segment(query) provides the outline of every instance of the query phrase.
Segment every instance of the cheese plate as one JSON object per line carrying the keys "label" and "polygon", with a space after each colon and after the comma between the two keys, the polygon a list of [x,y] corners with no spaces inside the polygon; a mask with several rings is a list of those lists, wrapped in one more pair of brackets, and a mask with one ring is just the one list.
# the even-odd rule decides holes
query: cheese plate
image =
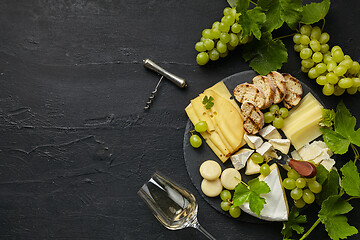
{"label": "cheese plate", "polygon": [[[185,163],[189,176],[193,184],[201,196],[215,209],[221,213],[230,216],[228,213],[223,211],[220,207],[221,200],[220,197],[208,197],[202,192],[201,187],[202,178],[199,172],[199,168],[202,163],[207,160],[213,160],[219,163],[223,170],[227,168],[232,168],[233,166],[231,160],[229,159],[224,163],[218,158],[208,145],[204,141],[201,147],[197,148],[193,148],[190,144],[189,139],[191,135],[190,131],[194,129],[194,127],[190,120],[188,120],[184,133],[183,148]],[[248,71],[240,72],[230,76],[222,80],[230,92],[233,93],[234,88],[239,84],[247,82],[250,83],[254,77],[258,75],[255,71],[250,70]],[[253,223],[269,223],[268,221],[262,220],[252,216],[244,212],[236,220],[241,221]],[[299,80],[301,83],[303,90],[303,97],[308,93],[312,93],[312,94],[326,109],[326,106],[316,94],[307,86]],[[240,171],[243,181],[246,182],[252,179],[258,175],[245,175],[245,168],[241,169]],[[281,169],[279,173],[283,174],[286,172]]]}

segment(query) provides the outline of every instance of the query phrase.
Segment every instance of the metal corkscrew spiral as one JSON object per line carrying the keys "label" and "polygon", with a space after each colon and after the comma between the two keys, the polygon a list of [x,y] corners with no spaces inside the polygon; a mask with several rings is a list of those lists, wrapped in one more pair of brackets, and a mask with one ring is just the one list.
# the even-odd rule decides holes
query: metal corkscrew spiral
{"label": "metal corkscrew spiral", "polygon": [[149,59],[145,59],[144,61],[143,59],[144,67],[145,67],[154,71],[161,75],[162,75],[155,88],[152,92],[151,95],[145,105],[144,109],[147,110],[149,109],[155,97],[155,95],[158,91],[158,89],[162,81],[163,77],[167,78],[168,79],[179,87],[182,88],[186,87],[187,85],[186,81],[184,79],[177,76],[167,71],[159,66]]}

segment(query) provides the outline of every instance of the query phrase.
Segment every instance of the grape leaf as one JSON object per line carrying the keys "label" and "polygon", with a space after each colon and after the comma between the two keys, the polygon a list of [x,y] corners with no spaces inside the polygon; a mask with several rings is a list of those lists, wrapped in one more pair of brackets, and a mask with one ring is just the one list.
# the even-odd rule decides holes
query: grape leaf
{"label": "grape leaf", "polygon": [[238,0],[227,0],[227,1],[231,8],[236,7]]}
{"label": "grape leaf", "polygon": [[287,51],[284,45],[281,40],[273,40],[270,33],[264,33],[261,39],[259,40],[254,39],[253,41],[245,45],[244,44],[242,55],[245,61],[250,61],[249,66],[257,72],[262,75],[266,75],[271,71],[280,69],[283,63],[287,61],[287,55],[288,57]]}
{"label": "grape leaf", "polygon": [[356,123],[356,118],[353,116],[351,114],[342,101],[337,105],[337,110],[335,114],[334,125],[334,131],[330,129],[326,128],[320,128],[323,134],[323,138],[325,142],[334,153],[339,154],[343,154],[347,152],[349,147],[350,143],[360,146],[360,129],[354,130]]}
{"label": "grape leaf", "polygon": [[314,3],[308,4],[303,7],[302,17],[301,22],[307,24],[312,24],[317,22],[321,20],[322,19],[324,19],[329,10],[330,6],[330,0],[323,0],[322,2],[318,3]]}
{"label": "grape leaf", "polygon": [[262,25],[266,20],[266,16],[259,7],[254,7],[256,8],[251,9],[240,15],[238,23],[242,26],[243,29],[241,37],[249,36],[252,34],[256,37],[254,38],[260,39],[262,34],[260,28],[261,30]]}
{"label": "grape leaf", "polygon": [[322,109],[322,118],[319,124],[321,126],[325,127],[329,127],[333,126],[335,119],[335,111],[332,109]]}
{"label": "grape leaf", "polygon": [[349,161],[340,169],[343,175],[342,180],[342,186],[347,194],[350,196],[355,197],[360,197],[360,178],[358,170],[354,162],[353,161]]}
{"label": "grape leaf", "polygon": [[326,180],[327,180],[329,172],[324,166],[320,164],[320,165],[317,166],[316,181],[320,183],[322,186],[323,184]]}
{"label": "grape leaf", "polygon": [[237,12],[242,14],[246,12],[248,10],[249,6],[249,0],[238,0],[236,6],[236,8]]}
{"label": "grape leaf", "polygon": [[261,181],[257,178],[253,179],[248,182],[248,188],[245,184],[241,183],[236,186],[233,198],[233,205],[235,206],[239,206],[243,204],[247,201],[249,202],[249,206],[251,211],[255,213],[260,217],[260,213],[266,203],[266,202],[264,198],[259,195],[261,194],[265,194],[270,192],[270,189],[266,182],[262,181]]}
{"label": "grape leaf", "polygon": [[326,179],[322,184],[322,191],[318,194],[316,196],[316,200],[317,204],[321,205],[323,202],[325,200],[330,196],[339,194],[340,187],[339,182],[340,177],[337,171],[335,170],[331,170],[328,174]]}
{"label": "grape leaf", "polygon": [[281,19],[285,21],[291,29],[295,30],[298,24],[298,23],[302,18],[302,10],[303,12],[302,0],[280,0],[281,10]]}
{"label": "grape leaf", "polygon": [[307,220],[306,215],[299,215],[299,211],[294,207],[292,207],[288,217],[288,221],[284,222],[284,226],[281,232],[283,235],[285,240],[286,239],[290,239],[288,238],[292,237],[292,232],[293,230],[297,232],[298,234],[302,234],[304,231],[304,227],[303,227],[298,224],[303,224],[307,222]]}
{"label": "grape leaf", "polygon": [[343,239],[347,237],[358,233],[358,230],[354,227],[349,225],[347,221],[347,217],[343,215],[351,211],[353,208],[349,203],[342,199],[340,195],[331,196],[322,203],[321,209],[318,215],[321,221],[325,226],[326,231],[327,231],[330,238],[334,240]]}
{"label": "grape leaf", "polygon": [[262,0],[258,2],[258,6],[262,8],[265,12],[266,16],[266,20],[261,30],[264,32],[271,32],[276,29],[280,28],[283,24],[284,22],[280,17],[281,7],[280,9],[280,4],[279,0]]}

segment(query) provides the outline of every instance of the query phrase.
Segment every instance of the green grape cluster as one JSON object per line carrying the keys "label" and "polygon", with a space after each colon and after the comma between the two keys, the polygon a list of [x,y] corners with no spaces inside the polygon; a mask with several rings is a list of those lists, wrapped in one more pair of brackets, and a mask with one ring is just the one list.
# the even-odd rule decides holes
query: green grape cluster
{"label": "green grape cluster", "polygon": [[233,206],[232,202],[231,201],[232,195],[230,191],[228,190],[224,190],[220,193],[220,197],[222,201],[220,204],[221,209],[224,211],[228,211],[230,215],[234,218],[238,218],[239,217],[241,213],[241,209],[237,206]]}
{"label": "green grape cluster", "polygon": [[197,148],[199,148],[202,144],[202,139],[197,135],[192,133],[195,131],[199,133],[205,132],[208,128],[206,121],[201,121],[197,123],[196,123],[194,127],[196,129],[192,131],[190,131],[192,135],[191,135],[190,139],[190,143],[192,147]]}
{"label": "green grape cluster", "polygon": [[317,84],[323,86],[322,91],[324,95],[329,96],[333,94],[337,96],[342,95],[345,91],[350,94],[354,94],[358,91],[360,91],[360,66],[359,62],[352,60],[349,55],[344,55],[343,51],[340,46],[335,46],[330,49],[328,43],[330,36],[328,33],[324,32],[317,26],[313,27],[309,25],[303,25],[300,29],[300,33],[295,34],[293,37],[294,44],[294,50],[300,54],[301,62],[301,70],[307,73],[309,78],[316,79]]}
{"label": "green grape cluster", "polygon": [[273,126],[278,129],[282,128],[284,125],[284,117],[285,119],[288,115],[288,109],[284,107],[281,107],[281,109],[278,105],[274,104],[273,105],[269,107],[269,111],[264,113],[264,122],[267,123],[272,123]]}
{"label": "green grape cluster", "polygon": [[266,163],[262,163],[265,161],[265,157],[260,154],[256,152],[250,156],[250,159],[256,164],[260,165],[260,174],[264,176],[266,176],[270,174],[270,166]]}
{"label": "green grape cluster", "polygon": [[315,194],[320,193],[322,190],[322,185],[318,182],[316,181],[316,177],[310,178],[303,178],[298,174],[296,170],[292,169],[290,169],[287,174],[287,178],[284,179],[282,185],[283,183],[284,188],[291,191],[290,194],[291,197],[294,201],[294,205],[298,208],[303,208],[306,204],[310,204],[314,202],[315,200]]}
{"label": "green grape cluster", "polygon": [[199,52],[196,58],[196,60],[199,65],[203,65],[207,64],[209,60],[215,61],[228,55],[228,51],[234,50],[239,44],[245,44],[249,41],[249,37],[241,37],[242,28],[238,21],[240,14],[241,13],[237,13],[235,8],[226,7],[223,12],[224,15],[219,23],[219,21],[214,22],[211,29],[203,29],[200,41],[195,44],[195,49]]}

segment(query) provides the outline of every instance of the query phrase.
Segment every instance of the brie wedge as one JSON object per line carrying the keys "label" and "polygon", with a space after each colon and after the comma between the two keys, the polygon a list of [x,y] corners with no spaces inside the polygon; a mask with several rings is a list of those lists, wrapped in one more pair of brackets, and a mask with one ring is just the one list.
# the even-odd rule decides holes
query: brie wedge
{"label": "brie wedge", "polygon": [[236,170],[240,170],[240,169],[244,168],[247,162],[247,161],[250,157],[254,151],[254,150],[246,148],[243,148],[233,155],[230,158],[233,165]]}
{"label": "brie wedge", "polygon": [[[260,219],[271,221],[288,221],[289,210],[285,192],[282,185],[282,181],[279,170],[276,164],[269,166],[272,170],[268,176],[264,177],[263,181],[267,183],[271,190],[269,193],[261,195],[265,198],[266,202],[260,214]],[[258,217],[255,213],[250,210],[248,201],[239,207],[245,212],[253,216]]]}
{"label": "brie wedge", "polygon": [[254,135],[250,135],[244,134],[244,139],[248,146],[253,149],[257,149],[263,144],[263,140],[259,137]]}
{"label": "brie wedge", "polygon": [[280,139],[282,138],[280,134],[274,126],[270,124],[270,125],[267,126],[263,128],[259,131],[260,136],[261,136],[267,140],[274,139]]}
{"label": "brie wedge", "polygon": [[260,173],[260,165],[253,162],[251,158],[250,157],[247,161],[245,174],[248,175],[250,175]]}
{"label": "brie wedge", "polygon": [[280,151],[285,154],[288,154],[290,147],[290,140],[288,139],[270,139],[269,142],[274,148]]}

